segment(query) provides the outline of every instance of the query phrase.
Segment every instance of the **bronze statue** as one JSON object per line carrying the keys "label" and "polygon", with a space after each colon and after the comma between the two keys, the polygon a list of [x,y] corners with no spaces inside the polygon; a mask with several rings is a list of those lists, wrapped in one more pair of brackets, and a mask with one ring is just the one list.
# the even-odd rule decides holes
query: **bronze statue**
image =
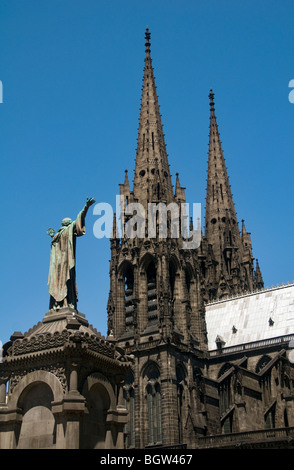
{"label": "bronze statue", "polygon": [[59,310],[62,307],[68,307],[77,308],[78,294],[76,284],[75,261],[75,256],[76,238],[85,234],[85,218],[89,207],[96,202],[94,198],[87,198],[85,206],[79,213],[75,221],[73,221],[69,218],[62,219],[62,226],[55,235],[55,229],[49,228],[46,232],[52,237],[50,263],[48,282],[50,297],[49,309]]}

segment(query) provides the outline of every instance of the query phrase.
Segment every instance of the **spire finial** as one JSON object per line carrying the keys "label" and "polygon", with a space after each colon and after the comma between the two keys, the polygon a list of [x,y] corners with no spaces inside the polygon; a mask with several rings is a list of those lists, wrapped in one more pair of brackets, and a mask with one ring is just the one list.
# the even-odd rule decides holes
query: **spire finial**
{"label": "spire finial", "polygon": [[146,46],[145,52],[148,53],[146,52],[150,53],[150,39],[151,35],[149,31],[148,27],[146,28],[145,37],[146,41],[145,44],[145,48]]}
{"label": "spire finial", "polygon": [[212,89],[210,89],[209,97],[210,101],[210,104],[211,110],[214,110],[214,96],[215,96]]}

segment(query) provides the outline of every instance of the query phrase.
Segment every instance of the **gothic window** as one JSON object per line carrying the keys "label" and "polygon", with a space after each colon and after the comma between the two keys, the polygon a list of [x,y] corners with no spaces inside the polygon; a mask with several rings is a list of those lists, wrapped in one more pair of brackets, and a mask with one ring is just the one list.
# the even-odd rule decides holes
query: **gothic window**
{"label": "gothic window", "polygon": [[148,418],[148,443],[150,444],[156,442],[154,434],[155,427],[154,424],[154,407],[153,390],[152,385],[148,384],[146,389],[147,393],[147,398]]}
{"label": "gothic window", "polygon": [[275,426],[275,406],[274,406],[266,413],[265,418],[265,428],[267,429],[274,428]]}
{"label": "gothic window", "polygon": [[124,387],[124,401],[127,411],[128,409],[129,417],[128,422],[125,426],[124,431],[125,448],[135,447],[135,401],[134,382],[134,378],[132,373],[126,379]]}
{"label": "gothic window", "polygon": [[291,392],[291,384],[289,376],[285,373],[284,373],[282,377],[283,381],[282,383],[283,389],[283,394],[286,396],[290,396]]}
{"label": "gothic window", "polygon": [[159,371],[155,365],[150,365],[145,373],[146,387],[146,404],[147,408],[148,436],[148,445],[159,443],[162,441],[161,409],[161,393],[160,376]]}
{"label": "gothic window", "polygon": [[219,378],[223,375],[229,370],[233,367],[232,366],[229,362],[227,363],[225,363],[221,368],[218,374],[218,378]]}
{"label": "gothic window", "polygon": [[126,330],[128,330],[133,327],[133,315],[134,309],[133,300],[134,278],[133,270],[131,266],[129,266],[126,270],[124,274],[125,292],[125,318]]}
{"label": "gothic window", "polygon": [[156,411],[155,409],[156,417],[156,426],[157,442],[161,442],[162,441],[162,437],[161,418],[161,389],[159,383],[155,383],[154,389],[155,391],[155,399]]}
{"label": "gothic window", "polygon": [[223,434],[228,434],[233,432],[233,413],[229,413],[229,415],[225,417],[225,418],[222,422],[222,430]]}
{"label": "gothic window", "polygon": [[258,373],[269,363],[271,359],[270,357],[265,355],[266,356],[262,356],[260,360],[258,362],[256,366],[256,373]]}
{"label": "gothic window", "polygon": [[264,405],[267,406],[268,406],[271,400],[271,374],[266,374],[263,378],[262,382],[262,386]]}
{"label": "gothic window", "polygon": [[178,365],[176,370],[177,384],[177,408],[178,416],[179,438],[179,442],[182,442],[183,434],[184,421],[183,416],[184,405],[185,399],[184,395],[185,389],[184,391],[185,381],[185,372],[182,366]]}
{"label": "gothic window", "polygon": [[205,409],[205,386],[203,378],[203,375],[200,368],[195,368],[193,372],[193,377],[195,382],[197,394],[195,398],[196,408],[203,410]]}
{"label": "gothic window", "polygon": [[156,270],[155,265],[153,261],[151,261],[148,266],[146,271],[147,279],[147,285],[148,307],[148,322],[149,324],[154,323],[156,322],[158,317],[157,306],[157,301],[156,278]]}
{"label": "gothic window", "polygon": [[[271,369],[267,370],[263,371],[263,370],[269,363],[272,359],[270,357],[265,355],[261,357],[257,364],[256,368],[256,372],[261,374],[261,387],[262,389],[264,406],[267,407],[271,403],[272,399],[272,380]],[[270,415],[267,419],[269,420],[271,419]],[[263,374],[262,371],[264,372]]]}
{"label": "gothic window", "polygon": [[220,410],[221,414],[225,413],[230,408],[232,404],[231,383],[231,377],[226,378],[228,379],[223,380],[223,381],[220,385],[219,391],[220,397]]}

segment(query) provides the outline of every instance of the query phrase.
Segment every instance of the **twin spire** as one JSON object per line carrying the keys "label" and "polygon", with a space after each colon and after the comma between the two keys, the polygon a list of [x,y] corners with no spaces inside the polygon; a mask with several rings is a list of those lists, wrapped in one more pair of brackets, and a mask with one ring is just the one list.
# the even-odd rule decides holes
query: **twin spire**
{"label": "twin spire", "polygon": [[[174,194],[171,178],[157,93],[151,56],[151,35],[147,27],[145,34],[145,59],[137,145],[133,186],[133,190],[131,194],[127,173],[124,183],[121,187],[121,193],[127,197],[132,196],[134,201],[138,201],[145,206],[150,202],[185,202],[185,189],[180,186],[178,172],[176,176],[176,185]],[[205,235],[212,245],[216,241],[211,226],[215,220],[229,220],[234,227],[234,236],[238,237],[238,228],[236,214],[220,139],[215,114],[214,94],[211,89],[209,94],[210,104],[210,121],[209,154],[206,206]]]}
{"label": "twin spire", "polygon": [[135,199],[140,201],[144,205],[150,202],[155,202],[160,201],[169,203],[173,200],[174,196],[165,142],[162,123],[159,106],[150,51],[150,33],[147,27],[145,35],[146,42],[145,43],[145,61],[142,92],[136,158],[133,193]]}
{"label": "twin spire", "polygon": [[[253,259],[251,249],[248,245],[250,234],[240,234],[237,217],[230,185],[217,123],[215,113],[214,93],[211,89],[209,94],[210,112],[210,122],[208,164],[204,237],[208,245],[212,246],[215,260],[222,275],[231,277],[234,273],[244,277],[244,265],[247,271],[248,282],[244,282],[244,286],[251,283],[253,272]],[[142,91],[133,187],[131,192],[126,172],[125,181],[121,186],[121,193],[128,201],[140,202],[146,209],[149,202],[164,202],[168,204],[172,202],[185,202],[185,189],[180,186],[178,174],[176,176],[175,193],[172,184],[158,99],[151,56],[151,35],[147,27],[145,34],[145,60]],[[252,285],[247,285],[250,290]]]}
{"label": "twin spire", "polygon": [[223,249],[220,237],[220,230],[224,233],[224,227],[230,225],[231,233],[235,244],[241,242],[236,213],[224,156],[217,123],[215,113],[214,93],[211,89],[209,94],[210,104],[210,125],[209,140],[208,163],[207,183],[205,229],[205,236],[210,243],[216,246],[217,251]]}
{"label": "twin spire", "polygon": [[[263,282],[258,262],[256,264],[256,271],[254,268],[250,233],[246,231],[245,224],[242,220],[242,231],[240,232],[232,193],[228,175],[215,113],[214,93],[211,89],[209,94],[210,106],[210,121],[209,144],[206,200],[205,217],[205,238],[208,244],[212,246],[215,259],[218,264],[218,281],[222,288],[225,294],[231,293],[238,294],[246,291],[250,291],[263,287]],[[217,297],[221,296],[223,292],[217,291]]]}

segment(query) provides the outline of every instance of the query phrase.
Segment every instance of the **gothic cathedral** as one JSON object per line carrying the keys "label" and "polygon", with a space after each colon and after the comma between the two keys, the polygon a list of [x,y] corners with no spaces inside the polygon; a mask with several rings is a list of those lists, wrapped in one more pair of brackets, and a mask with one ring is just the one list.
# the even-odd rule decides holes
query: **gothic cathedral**
{"label": "gothic cathedral", "polygon": [[140,202],[147,212],[148,203],[178,204],[180,210],[185,200],[185,189],[181,187],[178,175],[173,189],[156,89],[150,49],[150,34],[147,28],[144,72],[134,177],[132,190],[126,170],[124,183],[120,185],[120,193],[125,205],[120,220],[114,220],[111,243],[110,284],[108,307],[108,335],[134,359],[132,370],[127,379],[124,388],[125,400],[129,413],[129,420],[125,434],[125,447],[142,448],[155,445],[172,446],[194,446],[196,437],[223,433],[219,416],[219,383],[211,385],[214,379],[209,377],[210,363],[205,315],[205,303],[264,289],[258,261],[254,264],[250,234],[246,231],[244,220],[240,232],[215,115],[214,93],[210,89],[210,125],[205,224],[205,232],[200,234],[200,247],[186,250],[183,237],[174,237],[170,230],[165,238],[150,237],[146,229],[149,220],[144,221],[145,236],[128,238],[118,236],[118,223],[124,227],[128,220],[125,210],[127,204]]}
{"label": "gothic cathedral", "polygon": [[[110,243],[110,288],[107,309],[108,316],[107,339],[102,336],[73,305],[63,305],[58,309],[50,308],[41,322],[23,334],[17,330],[3,346],[3,359],[0,363],[0,448],[117,449],[131,449],[282,448],[294,448],[294,338],[293,323],[294,283],[265,289],[258,261],[254,261],[251,238],[242,219],[241,231],[237,218],[215,114],[214,92],[209,92],[210,122],[205,223],[203,232],[199,220],[189,219],[185,204],[185,189],[181,186],[178,174],[173,188],[163,131],[151,57],[149,29],[146,29],[145,61],[133,189],[126,170],[124,183],[120,185],[121,213],[115,215]],[[149,218],[151,206],[156,211]]]}

